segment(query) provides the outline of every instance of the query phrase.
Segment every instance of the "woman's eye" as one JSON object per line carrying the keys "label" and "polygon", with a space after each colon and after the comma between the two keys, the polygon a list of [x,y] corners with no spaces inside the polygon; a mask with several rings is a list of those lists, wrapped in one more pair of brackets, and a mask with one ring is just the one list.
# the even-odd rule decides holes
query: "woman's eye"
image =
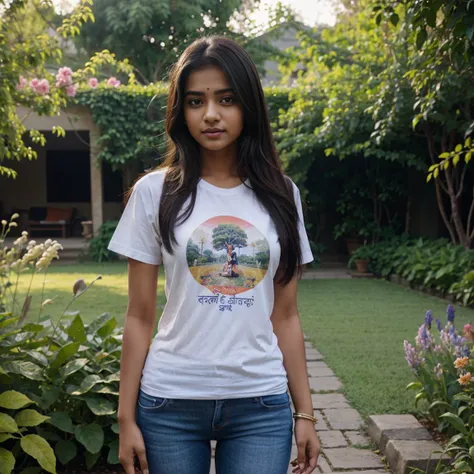
{"label": "woman's eye", "polygon": [[223,97],[221,101],[225,104],[233,104],[235,102],[233,97]]}
{"label": "woman's eye", "polygon": [[201,101],[199,100],[201,99],[192,99],[187,103],[191,106],[195,106],[199,105]]}

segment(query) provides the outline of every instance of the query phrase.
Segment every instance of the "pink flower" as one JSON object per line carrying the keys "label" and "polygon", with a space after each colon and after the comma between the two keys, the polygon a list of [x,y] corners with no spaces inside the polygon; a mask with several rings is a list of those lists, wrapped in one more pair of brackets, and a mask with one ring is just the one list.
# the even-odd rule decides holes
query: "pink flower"
{"label": "pink flower", "polygon": [[49,91],[49,82],[45,79],[41,79],[37,84],[35,88],[35,90],[38,94],[42,95],[46,95]]}
{"label": "pink flower", "polygon": [[467,339],[471,341],[474,341],[474,332],[470,323],[464,325],[464,334]]}
{"label": "pink flower", "polygon": [[36,90],[36,88],[39,82],[39,79],[37,78],[35,78],[30,81],[30,85],[32,89]]}
{"label": "pink flower", "polygon": [[59,87],[65,86],[66,87],[71,85],[72,83],[72,72],[71,68],[67,67],[63,67],[58,70],[57,76],[56,74],[56,86]]}
{"label": "pink flower", "polygon": [[110,77],[107,82],[107,84],[110,86],[117,87],[122,83],[114,77]]}
{"label": "pink flower", "polygon": [[69,85],[66,89],[66,91],[67,95],[71,97],[75,97],[77,91],[75,86],[73,85]]}
{"label": "pink flower", "polygon": [[19,82],[16,86],[16,89],[19,91],[25,88],[27,84],[27,80],[22,76],[19,77]]}
{"label": "pink flower", "polygon": [[92,88],[96,88],[98,86],[99,82],[97,79],[97,78],[94,77],[89,79],[89,86]]}

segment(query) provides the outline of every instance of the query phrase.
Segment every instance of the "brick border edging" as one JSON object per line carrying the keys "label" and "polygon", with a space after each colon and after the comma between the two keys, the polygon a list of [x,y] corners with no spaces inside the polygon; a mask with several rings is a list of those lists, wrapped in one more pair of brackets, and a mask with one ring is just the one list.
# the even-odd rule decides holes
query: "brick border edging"
{"label": "brick border edging", "polygon": [[421,469],[428,474],[433,474],[439,462],[447,464],[450,458],[441,452],[443,450],[440,444],[434,441],[428,430],[421,425],[413,415],[373,415],[368,417],[368,433],[370,437],[384,455],[392,471],[396,474],[409,474],[413,468]]}

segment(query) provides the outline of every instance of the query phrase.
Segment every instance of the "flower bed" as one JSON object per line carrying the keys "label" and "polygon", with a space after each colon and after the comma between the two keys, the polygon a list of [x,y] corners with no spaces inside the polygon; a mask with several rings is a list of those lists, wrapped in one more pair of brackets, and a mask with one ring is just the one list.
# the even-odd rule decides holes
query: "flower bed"
{"label": "flower bed", "polygon": [[[406,389],[416,389],[415,404],[423,400],[428,404],[425,414],[425,426],[431,425],[434,437],[443,444],[444,451],[454,458],[450,466],[439,465],[438,469],[450,472],[473,472],[474,466],[474,359],[472,355],[474,332],[471,324],[465,324],[461,336],[455,326],[455,311],[451,304],[447,306],[447,323],[443,326],[440,320],[436,319],[437,332],[432,329],[433,317],[431,311],[426,312],[424,323],[419,328],[414,345],[404,340],[405,358],[418,380],[409,384]],[[435,430],[440,434],[436,437]]]}

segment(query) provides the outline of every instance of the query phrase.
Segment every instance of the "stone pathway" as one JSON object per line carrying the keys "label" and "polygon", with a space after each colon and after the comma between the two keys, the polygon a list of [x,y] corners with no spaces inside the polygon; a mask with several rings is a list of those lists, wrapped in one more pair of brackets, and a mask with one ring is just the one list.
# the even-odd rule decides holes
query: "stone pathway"
{"label": "stone pathway", "polygon": [[[366,434],[365,424],[357,411],[350,406],[344,395],[337,391],[343,386],[340,381],[323,360],[323,356],[306,340],[305,344],[309,379],[311,388],[314,411],[318,421],[315,427],[321,442],[321,452],[318,462],[318,466],[313,473],[320,474],[343,472],[346,474],[388,474],[386,466],[380,457],[370,449],[371,440]],[[292,460],[297,456],[297,452],[294,437],[291,458]],[[214,457],[212,461],[210,474],[215,474]],[[294,467],[290,465],[287,472],[291,474]],[[249,471],[249,474],[257,474]]]}
{"label": "stone pathway", "polygon": [[304,272],[301,278],[305,280],[324,279],[351,279],[352,275],[348,269],[344,267],[340,267],[336,268],[327,268],[309,269]]}
{"label": "stone pathway", "polygon": [[[341,472],[345,474],[378,474],[386,472],[385,465],[381,458],[370,449],[371,440],[366,434],[365,424],[358,412],[350,406],[343,394],[337,391],[343,386],[340,381],[324,361],[321,353],[312,347],[310,342],[306,340],[305,344],[309,379],[315,415],[318,421],[315,427],[321,442],[321,452],[318,462],[318,468],[313,472],[323,474]],[[293,438],[292,460],[297,456],[297,450]],[[289,466],[288,474],[292,472],[293,467]]]}

